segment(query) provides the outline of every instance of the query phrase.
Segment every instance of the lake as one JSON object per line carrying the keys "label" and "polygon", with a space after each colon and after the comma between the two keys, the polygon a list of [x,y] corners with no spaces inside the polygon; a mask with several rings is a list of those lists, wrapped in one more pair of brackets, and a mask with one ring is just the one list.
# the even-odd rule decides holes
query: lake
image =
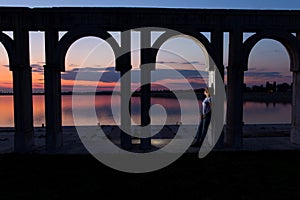
{"label": "lake", "polygon": [[[244,114],[243,118],[245,124],[268,124],[291,123],[291,104],[275,103],[277,104],[269,103],[270,104],[255,102],[244,102]],[[97,95],[95,98],[95,106],[98,120],[100,124],[107,125],[116,124],[111,111],[111,96],[107,95]],[[150,101],[154,104],[159,104],[163,106],[168,114],[166,124],[175,124],[180,121],[180,113],[179,104],[176,99],[168,98],[153,97]],[[0,127],[13,127],[13,96],[0,96]],[[40,126],[45,123],[44,95],[34,95],[33,98],[34,126]],[[74,126],[72,110],[72,95],[62,95],[62,121],[64,126]],[[137,124],[139,124],[140,118],[140,97],[132,97],[132,115],[133,121]],[[117,110],[120,109],[120,98],[114,97],[112,103]],[[162,120],[160,115],[155,115],[152,119],[152,124],[160,124]],[[190,101],[189,99],[183,100],[182,109],[189,109]],[[80,109],[83,109],[83,111],[91,105],[91,103],[83,101],[80,105]],[[192,116],[184,116],[193,124],[197,123],[197,119]],[[90,119],[86,116],[85,121],[86,123],[81,125],[89,125]],[[118,113],[117,118],[118,120],[119,114]],[[199,103],[201,105],[200,100]]]}

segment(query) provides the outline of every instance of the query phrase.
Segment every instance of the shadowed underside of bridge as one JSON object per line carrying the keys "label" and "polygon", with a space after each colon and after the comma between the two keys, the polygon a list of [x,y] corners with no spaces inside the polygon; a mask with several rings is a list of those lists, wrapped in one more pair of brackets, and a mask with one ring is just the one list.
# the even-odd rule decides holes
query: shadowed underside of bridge
{"label": "shadowed underside of bridge", "polygon": [[[247,69],[249,53],[257,42],[264,38],[273,39],[282,43],[290,55],[290,70],[293,74],[293,93],[291,139],[293,143],[300,144],[300,23],[300,11],[252,10],[220,10],[198,9],[123,8],[20,8],[0,7],[0,31],[9,31],[13,31],[13,39],[2,32],[0,32],[0,41],[4,46],[8,54],[10,70],[13,74],[15,132],[15,152],[29,152],[34,144],[33,129],[32,90],[32,81],[29,57],[29,31],[40,31],[45,33],[45,47],[46,63],[44,67],[45,90],[46,142],[48,151],[55,151],[63,145],[61,110],[61,74],[65,69],[65,56],[68,49],[76,40],[86,36],[94,36],[104,39],[109,37],[108,31],[120,31],[121,46],[115,40],[109,40],[109,44],[113,49],[116,59],[116,70],[121,72],[121,76],[131,70],[131,59],[129,53],[119,56],[120,52],[130,51],[130,36],[123,31],[145,27],[154,27],[141,30],[141,39],[144,48],[141,52],[141,65],[155,62],[159,47],[174,34],[163,33],[154,44],[151,44],[151,31],[158,31],[162,28],[173,30],[190,36],[202,43],[213,60],[219,71],[224,77],[223,54],[223,40],[225,32],[229,32],[229,56],[227,72],[227,105],[225,137],[220,138],[220,144],[225,143],[228,147],[238,148],[242,146],[243,87],[244,73]],[[150,106],[150,86],[142,88],[143,95],[141,113],[141,124],[146,126],[149,122],[148,113]],[[121,146],[126,149],[131,147],[131,137],[121,132]],[[141,140],[141,146],[146,149],[151,146],[151,138],[146,138]],[[246,31],[255,33],[244,42],[243,35]],[[121,126],[130,126],[130,120],[121,118]],[[209,32],[211,37],[208,41],[200,32]],[[59,40],[59,31],[66,31],[65,35]],[[150,69],[144,69],[147,76],[151,70],[155,70],[155,65]],[[145,79],[149,79],[146,75]]]}

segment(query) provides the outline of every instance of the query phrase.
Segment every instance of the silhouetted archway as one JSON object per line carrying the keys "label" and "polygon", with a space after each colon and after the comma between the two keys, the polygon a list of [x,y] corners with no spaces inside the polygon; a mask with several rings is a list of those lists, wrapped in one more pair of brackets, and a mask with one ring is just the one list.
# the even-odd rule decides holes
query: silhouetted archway
{"label": "silhouetted archway", "polygon": [[106,41],[111,47],[113,50],[115,58],[116,57],[118,57],[117,53],[119,52],[118,50],[120,47],[116,40],[106,31],[102,29],[86,27],[82,27],[79,29],[74,29],[70,31],[69,31],[60,39],[58,49],[59,49],[58,53],[59,53],[60,64],[63,72],[65,68],[65,60],[66,54],[68,50],[73,43],[81,38],[88,37],[94,37],[99,38]]}
{"label": "silhouetted archway", "polygon": [[268,39],[272,39],[277,41],[281,43],[286,49],[288,53],[290,60],[290,71],[293,72],[293,83],[292,94],[293,92],[292,101],[292,119],[291,125],[292,123],[291,134],[291,141],[297,144],[298,140],[298,130],[297,126],[298,122],[296,111],[299,103],[297,92],[298,90],[299,80],[300,62],[299,64],[300,56],[299,57],[300,49],[300,45],[299,41],[295,36],[290,33],[279,31],[263,31],[265,32],[260,32],[250,37],[244,42],[243,49],[243,66],[247,69],[248,62],[248,58],[251,50],[257,42],[264,38]]}
{"label": "silhouetted archway", "polygon": [[[115,83],[119,78],[119,73],[115,71],[115,59],[113,50],[109,44],[104,40],[94,36],[86,36],[78,39],[71,44],[68,49],[65,58],[65,71],[61,73],[62,87],[62,94],[66,94],[62,96],[62,126],[74,126],[72,111],[72,96],[67,94],[73,94],[72,93],[76,83],[76,92],[88,93],[92,91],[91,95],[95,95],[95,109],[99,120],[93,124],[76,124],[79,125],[114,125],[114,120],[111,111],[111,97],[108,95],[98,95],[93,93],[107,91],[112,91],[116,85]],[[83,101],[81,105],[83,110],[84,108],[90,106],[91,102]],[[82,79],[81,76],[77,78],[77,73],[85,74],[86,79]],[[96,77],[99,76],[99,80],[94,80],[93,77]],[[94,119],[89,119],[87,115],[87,121],[94,121]]]}
{"label": "silhouetted archway", "polygon": [[261,39],[253,48],[250,54],[247,70],[244,74],[244,85],[245,83],[244,92],[244,116],[243,120],[245,124],[291,124],[291,102],[292,96],[290,88],[292,79],[290,69],[290,62],[288,53],[285,48],[280,42],[270,39]]}
{"label": "silhouetted archway", "polygon": [[243,45],[243,57],[242,66],[246,67],[246,69],[248,65],[248,61],[251,49],[255,46],[255,44],[261,40],[262,39],[272,39],[281,43],[286,49],[290,57],[290,70],[293,71],[299,71],[300,63],[300,54],[299,52],[300,46],[299,42],[296,37],[291,34],[292,33],[273,31],[267,31],[263,32],[260,32],[253,35],[246,40]]}

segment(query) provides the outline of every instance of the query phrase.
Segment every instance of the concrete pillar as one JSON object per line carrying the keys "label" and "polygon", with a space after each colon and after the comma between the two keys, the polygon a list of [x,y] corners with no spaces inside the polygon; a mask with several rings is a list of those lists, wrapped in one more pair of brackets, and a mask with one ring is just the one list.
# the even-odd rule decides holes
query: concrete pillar
{"label": "concrete pillar", "polygon": [[141,144],[140,148],[145,150],[150,149],[151,149],[151,130],[150,126],[151,120],[149,115],[149,111],[151,106],[151,70],[154,70],[156,57],[155,52],[151,47],[151,31],[147,30],[143,30],[142,32],[141,30],[141,68],[140,66],[141,75],[141,126],[144,127],[143,130],[145,135],[149,135],[149,137],[141,139]]}
{"label": "concrete pillar", "polygon": [[235,30],[230,32],[229,39],[229,61],[227,71],[227,114],[226,125],[225,146],[233,148],[241,148],[243,141],[243,133],[242,129],[243,123],[243,90],[244,70],[241,65],[242,55],[243,34],[240,30]]}
{"label": "concrete pillar", "polygon": [[130,69],[126,69],[124,66],[125,70],[121,70],[121,76],[122,78],[120,83],[121,85],[121,131],[120,136],[121,144],[121,148],[124,149],[128,150],[132,148],[132,139],[131,135],[129,135],[131,132],[131,116],[128,116],[128,112],[131,113],[131,103],[130,98],[131,98],[130,94],[131,86],[131,73]]}
{"label": "concrete pillar", "polygon": [[45,92],[45,108],[46,130],[46,147],[48,152],[54,152],[61,148],[63,144],[62,125],[61,99],[61,73],[57,55],[58,32],[53,30],[47,30],[45,33],[45,39],[46,61],[46,65],[44,66]]}
{"label": "concrete pillar", "polygon": [[121,125],[120,136],[121,148],[127,150],[128,150],[132,148],[132,139],[131,135],[129,135],[131,132],[131,99],[130,101],[131,95],[130,97],[131,91],[131,67],[132,69],[131,62],[131,33],[130,31],[126,31],[121,33],[121,47],[120,52],[115,52],[117,56],[116,61],[116,71],[120,71],[121,80],[120,83],[121,93],[120,91],[121,97]]}
{"label": "concrete pillar", "polygon": [[295,144],[300,145],[300,71],[294,71],[293,74],[293,83],[292,110],[292,115],[291,130],[291,134],[290,138],[291,142]]}
{"label": "concrete pillar", "polygon": [[[293,76],[292,101],[292,108],[291,127],[291,131],[290,138],[291,142],[295,144],[300,145],[300,72],[299,70],[297,71],[293,71]],[[297,33],[296,36],[299,41],[300,39],[300,33]]]}
{"label": "concrete pillar", "polygon": [[[218,90],[223,88],[216,87],[216,81],[215,83],[216,77],[214,76],[218,75],[215,73],[216,67],[217,69],[220,74],[223,81],[224,83],[224,74],[223,55],[223,46],[224,46],[223,42],[224,36],[223,37],[223,32],[219,30],[215,30],[211,32],[211,42],[213,49],[214,56],[213,57],[214,63],[215,65],[211,72],[213,76],[212,79],[213,79],[214,89],[213,88],[214,95],[218,94],[219,92]],[[222,112],[212,116],[218,118],[214,121],[224,121],[224,104],[219,104],[215,105],[214,103],[213,107],[217,110]],[[223,130],[215,146],[215,148],[219,149],[224,147],[224,132]],[[214,125],[214,122],[213,118],[212,121],[212,125]],[[213,130],[215,130],[214,128],[213,126]]]}
{"label": "concrete pillar", "polygon": [[14,148],[15,152],[22,153],[31,151],[34,144],[33,116],[32,95],[32,77],[30,64],[29,57],[29,35],[28,31],[17,29],[14,33],[14,39],[16,51],[16,54],[11,67],[10,67],[13,71],[13,81],[14,103],[14,117],[15,127]]}
{"label": "concrete pillar", "polygon": [[143,129],[149,137],[147,138],[141,138],[141,144],[140,148],[143,149],[151,149],[151,130],[149,124],[150,126],[151,120],[149,115],[149,111],[151,106],[151,83],[150,85],[151,79],[151,70],[147,69],[148,66],[146,65],[143,67],[141,67],[141,98],[141,126],[144,127]]}

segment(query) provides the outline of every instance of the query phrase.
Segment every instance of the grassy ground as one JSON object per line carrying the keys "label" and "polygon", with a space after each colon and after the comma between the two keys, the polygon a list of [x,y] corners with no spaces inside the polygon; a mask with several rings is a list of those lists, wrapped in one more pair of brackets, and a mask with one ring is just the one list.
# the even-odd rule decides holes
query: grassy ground
{"label": "grassy ground", "polygon": [[164,197],[180,199],[186,199],[192,197],[198,199],[222,199],[226,198],[235,199],[300,199],[300,151],[272,151],[250,152],[211,152],[208,156],[201,160],[194,154],[187,154],[169,166],[161,170],[144,174],[130,174],[116,171],[105,166],[89,155],[24,155],[8,154],[0,155],[0,199],[70,199],[76,197],[87,199],[115,199],[120,198],[142,199],[151,197],[156,199]]}

